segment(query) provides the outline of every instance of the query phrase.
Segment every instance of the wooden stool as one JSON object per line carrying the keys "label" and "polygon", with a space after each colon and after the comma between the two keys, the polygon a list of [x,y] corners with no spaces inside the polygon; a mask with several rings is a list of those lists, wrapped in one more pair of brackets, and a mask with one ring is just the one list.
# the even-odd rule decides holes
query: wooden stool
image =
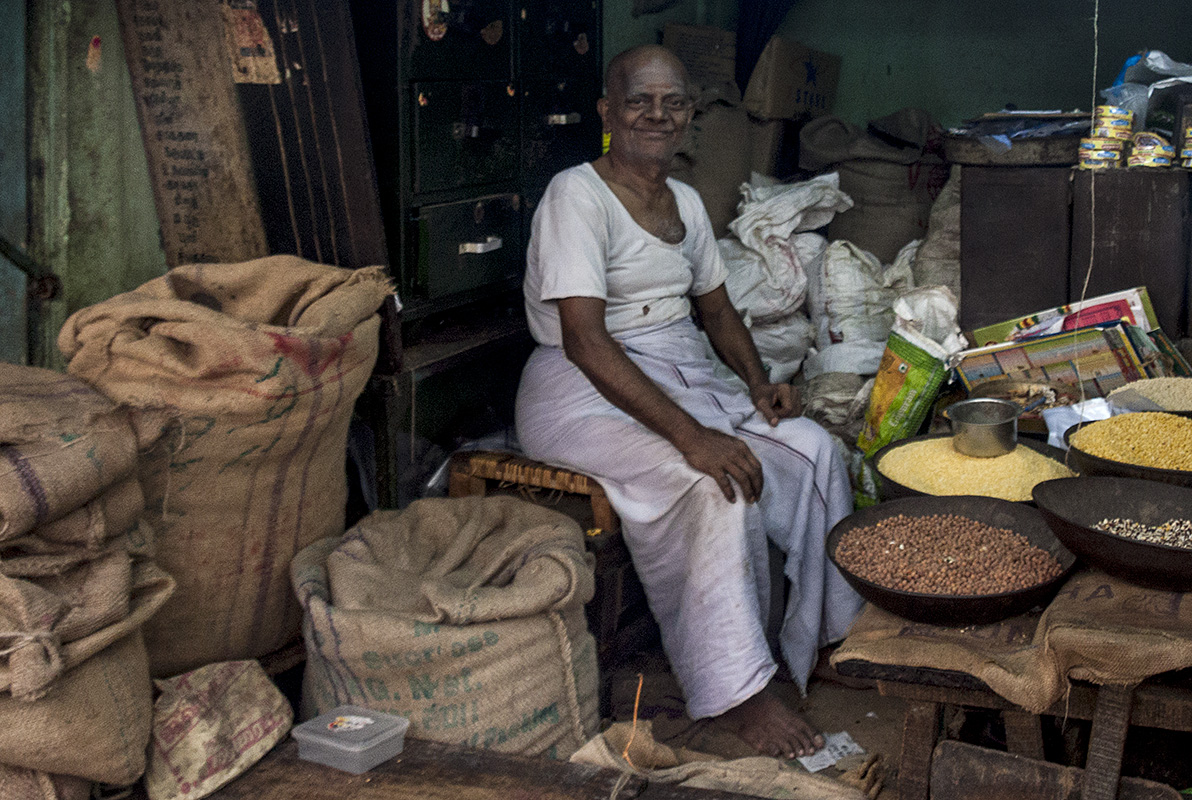
{"label": "wooden stool", "polygon": [[596,639],[598,658],[603,669],[609,669],[622,645],[653,636],[653,621],[646,606],[644,594],[621,536],[620,520],[611,507],[603,490],[596,481],[585,475],[509,453],[490,451],[461,451],[452,456],[449,470],[449,497],[461,497],[503,492],[543,505],[551,505],[576,520],[586,530],[585,543],[595,557],[596,595],[587,608],[589,621]]}

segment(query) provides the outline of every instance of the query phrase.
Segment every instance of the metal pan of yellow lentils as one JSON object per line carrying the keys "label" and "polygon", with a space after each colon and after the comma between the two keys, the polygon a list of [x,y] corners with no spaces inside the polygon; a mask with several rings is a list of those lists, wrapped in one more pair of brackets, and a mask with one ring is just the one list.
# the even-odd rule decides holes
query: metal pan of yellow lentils
{"label": "metal pan of yellow lentils", "polygon": [[1117,415],[1104,420],[1073,426],[1064,435],[1070,447],[1070,464],[1083,475],[1102,475],[1141,478],[1192,487],[1192,419],[1176,414],[1160,412],[1137,412]]}
{"label": "metal pan of yellow lentils", "polygon": [[874,455],[873,462],[880,476],[880,492],[882,500],[923,495],[945,496],[966,495],[990,497],[1018,502],[1031,502],[1034,485],[1045,480],[1073,476],[1076,470],[1065,465],[1063,451],[1039,441],[1020,437],[1016,448],[1008,454],[992,458],[976,458],[956,452],[952,447],[951,434],[934,434],[913,437],[888,444]]}

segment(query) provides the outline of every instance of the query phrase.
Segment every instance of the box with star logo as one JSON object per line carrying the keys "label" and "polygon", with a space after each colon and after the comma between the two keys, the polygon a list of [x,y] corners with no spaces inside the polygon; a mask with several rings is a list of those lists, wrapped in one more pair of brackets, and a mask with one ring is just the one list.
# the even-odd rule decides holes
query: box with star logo
{"label": "box with star logo", "polygon": [[836,55],[814,50],[800,43],[775,35],[769,41],[754,69],[744,96],[744,106],[752,115],[765,119],[790,119],[820,116],[831,113],[840,73],[841,58]]}

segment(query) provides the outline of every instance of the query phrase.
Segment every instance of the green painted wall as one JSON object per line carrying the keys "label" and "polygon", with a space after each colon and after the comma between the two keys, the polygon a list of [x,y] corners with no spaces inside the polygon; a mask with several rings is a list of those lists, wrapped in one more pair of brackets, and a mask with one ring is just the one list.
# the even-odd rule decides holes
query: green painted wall
{"label": "green painted wall", "polygon": [[[25,72],[24,49],[25,11],[22,3],[3,3],[0,9],[0,72],[8,78],[0,82],[0,109],[8,109],[7,113],[0,114],[0,235],[15,245],[23,247],[26,233],[26,217],[25,164],[26,160],[24,119],[25,85],[21,77]],[[25,359],[25,282],[23,274],[0,256],[0,361],[23,363]]]}
{"label": "green painted wall", "polygon": [[[29,3],[30,139],[30,255],[50,267],[63,283],[63,296],[51,304],[41,329],[46,345],[35,361],[47,366],[63,366],[53,340],[68,314],[134,287],[165,272],[157,221],[113,0],[62,1]],[[88,60],[89,49],[98,38],[100,57]]]}
{"label": "green painted wall", "polygon": [[728,29],[735,29],[736,0],[679,0],[673,7],[657,13],[632,16],[633,0],[604,0],[604,16],[603,57],[606,66],[611,58],[624,50],[637,45],[661,43],[662,32],[666,22],[690,25],[711,25]]}
{"label": "green painted wall", "polygon": [[[834,114],[859,124],[910,105],[926,109],[946,126],[1013,102],[1020,108],[1089,109],[1093,101],[1093,0],[1006,0],[996,4],[939,0],[798,0],[779,30],[782,35],[843,57]],[[1178,61],[1192,61],[1192,3],[1182,0],[1136,3],[1129,0],[1100,0],[1097,89],[1109,86],[1126,58],[1143,49],[1160,49]]]}

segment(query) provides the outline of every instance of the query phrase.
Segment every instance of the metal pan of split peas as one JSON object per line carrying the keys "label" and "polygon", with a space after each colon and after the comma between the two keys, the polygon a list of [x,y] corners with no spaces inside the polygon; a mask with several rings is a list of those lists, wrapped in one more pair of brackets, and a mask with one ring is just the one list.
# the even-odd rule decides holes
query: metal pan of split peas
{"label": "metal pan of split peas", "polygon": [[890,500],[854,513],[836,525],[827,538],[827,554],[845,578],[868,602],[912,621],[951,626],[985,624],[1018,614],[1049,601],[1075,562],[1075,556],[1060,543],[1037,508],[1020,503],[980,496],[919,497]]}

